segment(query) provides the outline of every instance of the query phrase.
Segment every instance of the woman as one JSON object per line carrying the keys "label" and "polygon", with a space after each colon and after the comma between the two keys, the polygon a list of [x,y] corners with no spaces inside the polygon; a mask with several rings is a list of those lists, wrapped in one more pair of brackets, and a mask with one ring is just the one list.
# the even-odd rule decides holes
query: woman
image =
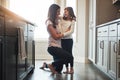
{"label": "woman", "polygon": [[[63,32],[63,37],[61,41],[62,48],[70,53],[71,56],[73,56],[72,53],[73,42],[72,33],[74,32],[74,28],[76,19],[76,16],[75,15],[72,7],[66,7],[64,10],[64,15],[60,23],[59,24],[59,28],[61,25],[61,30],[60,30],[62,34]],[[70,71],[67,63],[66,66],[66,72],[63,73],[70,73],[70,74],[74,73],[73,66],[74,64],[72,63],[75,61],[70,62]]]}
{"label": "woman", "polygon": [[43,66],[40,68],[45,69],[43,68],[48,67],[52,72],[53,73],[61,73],[63,66],[63,64],[66,64],[72,61],[73,59],[74,58],[70,55],[71,54],[61,48],[61,39],[63,36],[63,34],[61,34],[58,28],[59,17],[60,13],[60,7],[56,4],[52,4],[49,9],[48,14],[48,19],[46,21],[47,30],[49,34],[49,38],[48,40],[49,42],[48,49],[47,49],[49,53],[53,56],[54,61],[50,64],[43,63]]}

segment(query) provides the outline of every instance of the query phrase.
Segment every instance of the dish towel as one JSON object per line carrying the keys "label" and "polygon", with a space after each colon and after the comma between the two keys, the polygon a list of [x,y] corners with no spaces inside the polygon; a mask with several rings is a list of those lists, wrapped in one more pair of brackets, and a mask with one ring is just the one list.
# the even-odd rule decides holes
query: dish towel
{"label": "dish towel", "polygon": [[18,27],[18,54],[21,58],[22,60],[26,58],[26,53],[25,44],[24,35],[24,31],[23,27]]}

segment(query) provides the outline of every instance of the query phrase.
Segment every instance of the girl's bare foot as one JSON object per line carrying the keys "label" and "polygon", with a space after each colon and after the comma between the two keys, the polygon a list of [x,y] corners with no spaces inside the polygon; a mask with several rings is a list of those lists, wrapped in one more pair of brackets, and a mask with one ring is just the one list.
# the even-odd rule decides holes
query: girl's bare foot
{"label": "girl's bare foot", "polygon": [[69,69],[71,70],[67,73],[72,74],[74,73],[74,69],[72,68]]}
{"label": "girl's bare foot", "polygon": [[67,67],[65,72],[62,73],[67,74],[69,73],[69,68]]}
{"label": "girl's bare foot", "polygon": [[66,71],[62,73],[67,74],[70,73],[68,72],[70,71]]}

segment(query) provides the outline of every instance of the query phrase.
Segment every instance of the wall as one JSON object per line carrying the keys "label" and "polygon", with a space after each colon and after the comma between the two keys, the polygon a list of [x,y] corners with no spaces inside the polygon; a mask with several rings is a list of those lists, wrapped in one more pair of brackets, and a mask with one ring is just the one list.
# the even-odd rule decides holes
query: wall
{"label": "wall", "polygon": [[102,24],[113,20],[117,19],[118,8],[119,9],[120,9],[120,5],[114,5],[112,4],[112,0],[96,0],[96,4],[97,2],[96,7],[96,17],[97,21],[96,19],[96,25]]}
{"label": "wall", "polygon": [[35,59],[38,59],[36,60],[41,59],[52,59],[52,56],[50,55],[49,54],[47,51],[48,44],[47,41],[35,41]]}
{"label": "wall", "polygon": [[88,2],[87,0],[77,0],[78,1],[77,4],[77,8],[78,8],[77,12],[78,10],[77,15],[77,24],[78,22],[77,27],[77,42],[75,43],[74,52],[75,50],[74,54],[76,55],[75,58],[76,60],[80,62],[85,62],[83,63],[87,62],[88,47],[88,13],[87,15],[88,4],[87,6]]}

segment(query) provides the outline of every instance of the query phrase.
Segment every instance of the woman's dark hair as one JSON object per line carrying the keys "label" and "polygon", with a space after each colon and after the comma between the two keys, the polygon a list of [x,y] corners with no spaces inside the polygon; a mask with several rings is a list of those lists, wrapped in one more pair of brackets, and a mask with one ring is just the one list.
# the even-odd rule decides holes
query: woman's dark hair
{"label": "woman's dark hair", "polygon": [[55,27],[56,29],[56,23],[57,25],[56,20],[57,10],[60,9],[60,6],[56,4],[52,4],[49,8],[48,13],[48,20],[52,21],[54,29]]}
{"label": "woman's dark hair", "polygon": [[[72,7],[67,7],[63,10],[67,10],[69,13],[69,17],[71,21],[74,20],[76,21],[76,16],[75,15]],[[66,20],[68,18],[64,16],[63,15],[63,19]]]}

